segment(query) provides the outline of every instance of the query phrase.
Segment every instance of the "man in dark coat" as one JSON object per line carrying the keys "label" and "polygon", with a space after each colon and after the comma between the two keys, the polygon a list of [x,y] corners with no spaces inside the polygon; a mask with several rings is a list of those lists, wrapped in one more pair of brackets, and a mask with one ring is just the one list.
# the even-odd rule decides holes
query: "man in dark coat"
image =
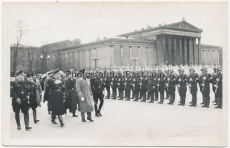
{"label": "man in dark coat", "polygon": [[59,73],[59,69],[57,69],[52,72],[54,74],[51,77],[51,78],[48,83],[47,88],[44,94],[44,97],[47,98],[51,99],[52,103],[52,118],[51,122],[54,124],[57,124],[55,120],[56,116],[58,117],[61,127],[65,126],[64,125],[62,116],[64,113],[64,109],[63,111],[64,105],[64,103],[63,103],[66,98],[65,93],[65,88],[62,83],[60,76],[61,76],[61,73]]}
{"label": "man in dark coat", "polygon": [[[47,86],[49,86],[51,82],[52,79],[50,78],[54,75],[53,74],[51,71],[49,74],[48,72],[48,75],[45,80],[44,83],[44,92],[47,91],[48,91],[47,88]],[[49,96],[50,95],[46,95],[46,97],[44,96],[43,100],[43,104],[45,101],[49,102],[47,104],[48,110],[48,114],[51,114],[52,108],[52,102],[50,98],[49,100]],[[49,90],[49,94],[51,93]]]}
{"label": "man in dark coat", "polygon": [[110,89],[111,81],[111,77],[108,72],[105,78],[105,86],[107,93],[106,99],[110,99]]}
{"label": "man in dark coat", "polygon": [[216,90],[215,88],[215,94],[218,94],[216,95],[217,97],[217,106],[215,108],[223,109],[222,108],[222,86],[223,84],[222,79],[223,79],[221,67],[220,67],[218,68],[217,69],[217,74],[215,86]]}
{"label": "man in dark coat", "polygon": [[33,128],[31,127],[29,127],[29,112],[28,114],[29,107],[28,100],[30,99],[29,96],[29,91],[27,85],[27,84],[24,79],[24,72],[21,70],[17,71],[16,70],[16,74],[15,81],[12,82],[11,89],[12,102],[13,110],[15,113],[15,118],[17,125],[17,129],[20,130],[21,128],[20,122],[20,118],[19,114],[21,110],[24,115],[25,129],[28,130]]}
{"label": "man in dark coat", "polygon": [[212,83],[212,79],[211,74],[209,74],[207,73],[207,69],[208,68],[204,67],[201,69],[202,73],[202,77],[201,75],[199,82],[200,82],[199,86],[200,84],[200,88],[203,96],[203,104],[205,104],[201,107],[204,107],[209,108],[210,98],[210,83]]}
{"label": "man in dark coat", "polygon": [[[99,70],[97,70],[96,77],[92,82],[91,80],[91,84],[93,92],[94,105],[95,111],[95,116],[98,117],[102,116],[101,111],[104,101],[104,94],[103,92],[105,87],[105,83],[103,83],[103,79],[101,78],[99,74]],[[98,106],[98,100],[100,100],[99,108]]]}
{"label": "man in dark coat", "polygon": [[163,70],[158,70],[159,74],[158,72],[159,76],[158,81],[158,89],[159,87],[158,91],[160,92],[160,102],[157,103],[159,104],[163,104],[164,100],[164,93],[166,86],[166,82],[165,84],[166,80],[165,82],[165,77],[162,71]]}
{"label": "man in dark coat", "polygon": [[125,89],[124,81],[122,77],[119,77],[118,80],[118,89],[120,98],[117,100],[123,100],[124,93],[123,95],[123,93]]}
{"label": "man in dark coat", "polygon": [[199,79],[199,77],[197,73],[195,73],[195,69],[194,68],[190,68],[190,74],[188,78],[188,81],[190,92],[192,96],[192,102],[190,102],[191,104],[190,106],[196,107],[197,105],[197,84],[199,81],[198,77]]}
{"label": "man in dark coat", "polygon": [[166,88],[168,91],[170,100],[168,104],[169,105],[173,105],[173,104],[175,100],[175,94],[177,82],[177,77],[175,73],[172,72],[174,72],[173,69],[172,69],[168,71],[168,75],[167,80]]}
{"label": "man in dark coat", "polygon": [[184,106],[185,104],[186,99],[187,85],[187,81],[188,81],[187,77],[184,73],[184,69],[181,68],[177,71],[179,71],[179,75],[177,79],[178,86],[180,98],[180,102],[179,106],[180,105]]}
{"label": "man in dark coat", "polygon": [[70,70],[66,72],[67,77],[64,82],[65,88],[66,101],[65,102],[65,109],[69,108],[72,112],[73,113],[73,117],[79,117],[76,114],[77,106],[79,97],[78,99],[78,97],[76,89],[76,78],[72,75],[74,75],[73,70]]}
{"label": "man in dark coat", "polygon": [[126,78],[125,82],[124,86],[125,84],[125,95],[127,99],[124,101],[130,101],[130,93],[132,84],[131,80],[131,76],[128,76],[128,79],[126,76],[125,80]]}
{"label": "man in dark coat", "polygon": [[138,97],[140,86],[138,80],[135,80],[138,78],[134,77],[132,87],[133,85],[133,88],[135,100],[132,100],[138,102]]}
{"label": "man in dark coat", "polygon": [[146,102],[146,95],[148,88],[148,81],[145,73],[144,72],[143,78],[140,83],[141,83],[141,87],[140,90],[143,97],[143,100],[139,102]]}
{"label": "man in dark coat", "polygon": [[216,89],[215,84],[217,83],[216,78],[217,80],[217,69],[219,68],[215,67],[213,68],[214,72],[212,75],[212,89],[215,95],[215,100],[211,103],[217,103],[213,105],[218,105],[217,97],[217,93],[215,93]]}
{"label": "man in dark coat", "polygon": [[117,93],[117,84],[116,77],[112,77],[111,83],[111,87],[113,92],[113,99],[116,99]]}
{"label": "man in dark coat", "polygon": [[[38,105],[36,93],[36,89],[37,85],[34,83],[33,78],[31,74],[27,74],[27,81],[28,93],[30,97],[29,100],[29,105],[32,109],[33,111],[34,123],[40,122],[39,121],[38,119],[37,121],[37,114],[36,109]],[[39,97],[41,96],[39,95],[38,95]]]}

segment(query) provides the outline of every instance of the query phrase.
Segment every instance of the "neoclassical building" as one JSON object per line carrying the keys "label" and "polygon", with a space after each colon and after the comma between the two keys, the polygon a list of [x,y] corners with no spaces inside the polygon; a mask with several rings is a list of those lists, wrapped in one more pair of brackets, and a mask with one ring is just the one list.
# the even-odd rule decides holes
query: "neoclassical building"
{"label": "neoclassical building", "polygon": [[[201,44],[202,41],[201,36],[202,30],[187,22],[183,19],[182,21],[176,23],[165,25],[160,25],[157,27],[151,27],[143,28],[140,30],[118,35],[117,37],[100,39],[93,42],[82,44],[79,39],[72,41],[66,40],[39,47],[36,52],[37,53],[36,57],[44,57],[42,58],[35,58],[33,64],[33,71],[44,72],[51,70],[55,68],[59,68],[64,71],[71,69],[78,70],[84,68],[90,70],[94,70],[96,66],[101,69],[111,69],[109,68],[118,69],[142,69],[140,68],[151,69],[156,65],[168,64],[173,66],[184,65],[182,66],[199,65],[208,65],[213,66],[215,62],[222,66],[222,47],[210,45]],[[25,67],[26,72],[26,64],[29,62],[19,63],[18,64],[20,68]],[[91,59],[96,58],[100,59],[96,61]],[[45,58],[49,56],[49,60]],[[23,56],[22,59],[26,57],[27,56]]]}

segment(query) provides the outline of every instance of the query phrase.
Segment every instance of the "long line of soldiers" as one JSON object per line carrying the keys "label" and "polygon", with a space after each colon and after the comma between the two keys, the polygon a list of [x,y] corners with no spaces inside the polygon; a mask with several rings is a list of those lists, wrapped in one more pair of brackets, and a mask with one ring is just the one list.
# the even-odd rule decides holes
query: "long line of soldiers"
{"label": "long line of soldiers", "polygon": [[[171,69],[164,72],[161,69],[149,71],[140,71],[131,73],[126,70],[123,74],[119,72],[106,72],[105,77],[101,78],[96,78],[98,83],[104,84],[107,91],[107,95],[106,99],[110,99],[110,87],[112,90],[112,99],[117,99],[117,91],[118,89],[119,100],[123,100],[123,98],[128,98],[124,101],[130,101],[130,99],[134,99],[133,101],[138,102],[138,99],[142,99],[141,102],[146,102],[146,100],[151,100],[147,103],[154,103],[154,101],[158,101],[158,94],[160,95],[160,99],[159,104],[163,104],[164,99],[169,99],[168,105],[172,105],[175,101],[175,96],[176,86],[180,96],[180,100],[179,105],[183,106],[185,105],[187,88],[188,86],[190,92],[192,96],[192,101],[190,102],[190,106],[197,107],[197,93],[198,91],[197,86],[199,86],[203,97],[202,107],[209,108],[210,100],[210,84],[212,84],[215,95],[215,99],[213,103],[218,106],[214,107],[222,109],[222,72],[221,67],[213,67],[214,73],[212,74],[207,73],[207,68],[205,67],[201,68],[202,73],[200,76],[196,73],[194,68],[190,67],[189,71],[191,71],[189,75],[184,74],[184,69],[180,68],[179,70],[179,76]],[[91,84],[92,86],[94,83],[94,79],[92,79]],[[167,96],[164,98],[165,91]],[[130,97],[132,93],[132,98]]]}

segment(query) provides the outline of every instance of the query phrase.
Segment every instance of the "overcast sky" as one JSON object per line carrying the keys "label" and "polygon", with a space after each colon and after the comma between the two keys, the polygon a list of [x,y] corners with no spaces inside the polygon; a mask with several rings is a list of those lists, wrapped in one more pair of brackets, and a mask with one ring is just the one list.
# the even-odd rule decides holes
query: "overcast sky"
{"label": "overcast sky", "polygon": [[98,36],[101,38],[117,36],[117,35],[133,31],[136,29],[141,31],[141,28],[145,28],[149,25],[155,27],[161,24],[168,24],[178,22],[180,22],[184,16],[186,21],[203,30],[201,40],[202,44],[207,44],[220,46],[224,46],[226,40],[227,30],[227,5],[223,3],[118,3],[10,3],[3,5],[3,15],[4,13],[3,21],[7,21],[9,38],[10,44],[14,44],[16,41],[16,29],[15,25],[18,21],[22,21],[27,25],[26,27],[30,32],[22,37],[22,44],[27,45],[40,46],[44,44],[55,42],[68,39],[68,40],[79,39],[84,43],[95,41]]}

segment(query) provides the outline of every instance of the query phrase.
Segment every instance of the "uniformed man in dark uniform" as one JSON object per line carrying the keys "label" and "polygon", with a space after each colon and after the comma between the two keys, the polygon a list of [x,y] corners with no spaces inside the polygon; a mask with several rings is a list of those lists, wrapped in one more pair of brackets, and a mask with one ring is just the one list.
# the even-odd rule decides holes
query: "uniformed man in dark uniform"
{"label": "uniformed man in dark uniform", "polygon": [[[52,108],[52,102],[50,98],[49,100],[49,96],[51,95],[47,95],[46,97],[44,96],[43,100],[43,104],[46,100],[48,103],[47,104],[48,110],[48,114],[51,114]],[[51,76],[52,78],[53,74],[52,72],[49,72],[47,77],[46,78],[44,82],[44,91],[49,91],[47,90],[46,90],[48,85],[49,85],[51,81]],[[50,90],[49,93],[50,94],[51,94]]]}
{"label": "uniformed man in dark uniform", "polygon": [[223,79],[221,67],[220,67],[218,68],[217,69],[217,74],[215,86],[215,92],[217,95],[216,94],[217,98],[217,106],[214,108],[218,108],[217,109],[219,108],[222,109],[222,101],[223,103],[222,98],[222,92],[223,94],[222,89],[222,83],[223,85],[222,79]]}
{"label": "uniformed man in dark uniform", "polygon": [[201,75],[199,82],[201,83],[199,84],[200,86],[203,97],[203,101],[204,105],[201,107],[204,107],[209,108],[210,100],[210,83],[212,83],[212,79],[211,75],[207,73],[207,69],[208,68],[204,67],[201,69],[202,73],[202,77]]}
{"label": "uniformed man in dark uniform", "polygon": [[127,99],[126,100],[126,101],[130,101],[130,94],[132,83],[131,76],[130,75],[125,78],[126,79],[125,84],[125,94],[127,95],[125,95]]}
{"label": "uniformed man in dark uniform", "polygon": [[110,99],[110,92],[111,78],[110,73],[107,73],[107,74],[105,78],[105,87],[107,91],[107,95],[106,99]]}
{"label": "uniformed man in dark uniform", "polygon": [[170,100],[168,104],[169,105],[173,105],[173,104],[175,100],[175,94],[177,82],[177,77],[173,70],[174,69],[170,69],[168,72],[168,76],[166,82],[167,82],[166,85],[166,90],[168,90]]}
{"label": "uniformed man in dark uniform", "polygon": [[[32,109],[33,111],[34,123],[36,123],[40,121],[38,120],[37,119],[37,114],[36,109],[38,105],[37,99],[36,96],[36,87],[37,87],[33,80],[33,78],[31,74],[27,74],[27,83],[29,98],[29,105]],[[40,95],[39,96],[40,98]]]}
{"label": "uniformed man in dark uniform", "polygon": [[116,75],[115,72],[113,77],[112,75],[111,86],[113,93],[113,99],[116,99],[117,95],[117,84]]}
{"label": "uniformed man in dark uniform", "polygon": [[157,89],[157,84],[158,84],[157,80],[156,71],[155,72],[154,70],[152,75],[149,75],[148,82],[147,87],[148,85],[148,95],[150,98],[150,102],[147,103],[154,103],[154,94],[156,98],[158,92]]}
{"label": "uniformed man in dark uniform", "polygon": [[117,100],[123,100],[124,93],[123,95],[123,93],[125,89],[124,81],[122,77],[119,77],[118,80],[118,89],[120,98]]}
{"label": "uniformed man in dark uniform", "polygon": [[24,119],[25,125],[26,130],[32,129],[32,127],[29,127],[29,113],[28,115],[29,105],[28,100],[30,99],[29,96],[29,91],[27,85],[27,84],[24,80],[24,72],[21,70],[17,71],[16,70],[16,74],[15,81],[12,82],[11,90],[13,111],[15,112],[15,117],[17,125],[17,129],[19,130],[21,129],[20,120],[20,115],[19,117],[20,109],[24,115]]}
{"label": "uniformed man in dark uniform", "polygon": [[159,74],[158,72],[159,76],[158,81],[158,89],[159,87],[158,91],[160,92],[160,102],[157,103],[159,104],[163,104],[164,100],[164,92],[166,87],[165,78],[164,74],[163,74],[162,70],[158,70]]}
{"label": "uniformed man in dark uniform", "polygon": [[146,72],[145,74],[144,72],[143,77],[141,76],[142,79],[140,83],[141,84],[140,87],[140,91],[143,97],[143,100],[139,102],[146,102],[146,95],[148,88],[148,81],[146,76]]}
{"label": "uniformed man in dark uniform", "polygon": [[180,97],[180,104],[177,105],[181,105],[184,106],[185,104],[186,99],[187,85],[187,81],[188,81],[187,77],[184,73],[184,69],[181,68],[177,71],[179,71],[179,75],[177,79],[179,80],[177,80],[178,84],[178,89]]}
{"label": "uniformed man in dark uniform", "polygon": [[212,75],[212,89],[215,95],[215,100],[211,103],[217,103],[215,104],[213,105],[218,105],[217,97],[217,93],[215,93],[215,89],[217,89],[215,87],[217,75],[217,67],[216,66],[213,68],[214,72]]}
{"label": "uniformed man in dark uniform", "polygon": [[132,100],[138,102],[139,86],[140,87],[139,83],[136,79],[138,78],[134,77],[133,80],[133,85],[132,83],[134,94],[135,100]]}
{"label": "uniformed man in dark uniform", "polygon": [[65,90],[66,100],[64,105],[65,107],[65,111],[68,108],[72,111],[73,117],[79,117],[76,114],[77,106],[79,99],[76,89],[76,78],[74,77],[74,73],[72,69],[66,72],[66,74],[67,78],[64,80]]}
{"label": "uniformed man in dark uniform", "polygon": [[[167,79],[170,77],[171,77],[169,70],[165,70],[164,73],[165,75],[166,85],[168,85],[168,83]],[[169,89],[164,90],[166,91],[166,98],[164,99],[169,99],[170,95],[169,97]]]}
{"label": "uniformed man in dark uniform", "polygon": [[[91,83],[91,84],[93,92],[94,105],[95,111],[95,116],[98,117],[102,116],[101,111],[102,105],[103,107],[104,99],[104,94],[103,92],[105,87],[105,83],[103,83],[103,80],[101,76],[100,78],[99,71],[100,70],[96,70],[96,77],[93,82],[92,80]],[[100,101],[99,108],[98,106],[98,98]]]}
{"label": "uniformed man in dark uniform", "polygon": [[192,102],[190,102],[191,105],[190,106],[196,107],[197,105],[197,84],[199,81],[198,77],[199,79],[199,77],[197,73],[195,73],[195,69],[191,67],[190,70],[190,74],[188,78],[188,81],[190,92],[192,96]]}

